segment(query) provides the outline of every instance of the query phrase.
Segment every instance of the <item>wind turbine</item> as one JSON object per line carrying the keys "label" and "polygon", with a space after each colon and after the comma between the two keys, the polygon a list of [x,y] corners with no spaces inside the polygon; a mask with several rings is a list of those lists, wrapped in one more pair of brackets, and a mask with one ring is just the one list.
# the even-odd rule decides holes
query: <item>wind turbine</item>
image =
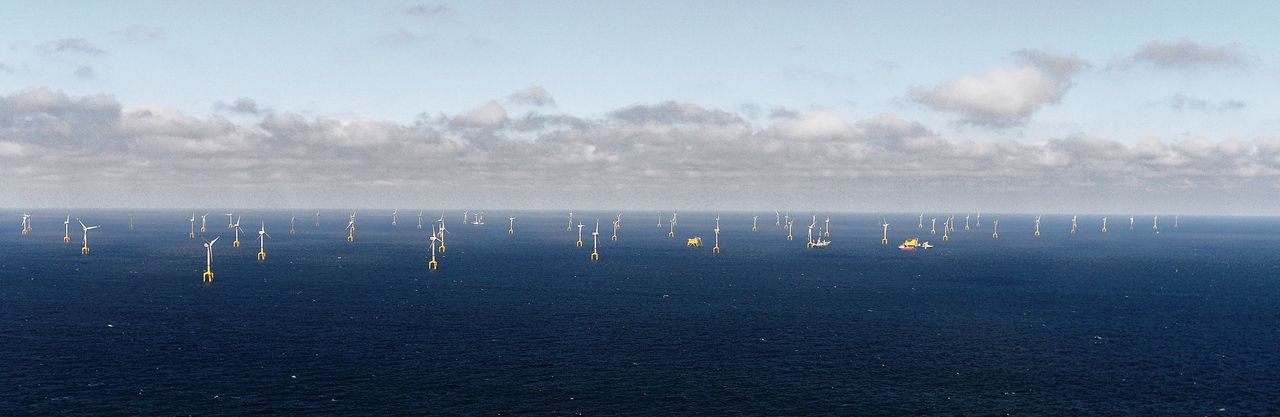
{"label": "wind turbine", "polygon": [[446,251],[445,236],[447,232],[445,224],[445,220],[443,210],[441,216],[439,219],[440,226],[438,232],[439,236],[440,248],[440,252],[443,253]]}
{"label": "wind turbine", "polygon": [[240,247],[240,242],[238,238],[239,234],[243,231],[240,227],[240,219],[241,218],[237,217],[235,222],[228,228],[234,229],[235,233],[235,240],[233,240],[233,247],[238,248]]}
{"label": "wind turbine", "polygon": [[397,227],[398,223],[398,209],[393,209],[392,220],[392,225]]}
{"label": "wind turbine", "polygon": [[190,220],[190,228],[189,239],[194,239],[195,235],[195,229],[194,225],[196,216],[195,212],[193,210]]}
{"label": "wind turbine", "polygon": [[949,241],[949,232],[951,228],[950,226],[951,218],[947,218],[944,222],[944,233],[942,237],[943,242],[944,241]]}
{"label": "wind turbine", "polygon": [[200,231],[203,235],[207,230],[207,226],[206,228],[207,223],[206,221],[207,217],[210,213],[206,212],[206,213],[200,216],[201,220],[201,224]]}
{"label": "wind turbine", "polygon": [[786,240],[790,241],[794,240],[793,235],[793,227],[794,221],[789,219],[786,221],[787,233]]}
{"label": "wind turbine", "polygon": [[888,243],[887,234],[887,230],[890,224],[881,220],[882,232],[883,230],[882,239],[882,245],[887,245]]}
{"label": "wind turbine", "polygon": [[1176,215],[1175,216],[1173,227],[1175,230],[1179,228],[1179,217],[1180,216]]}
{"label": "wind turbine", "polygon": [[1135,222],[1134,216],[1131,215],[1129,220],[1130,220],[1129,224],[1129,228],[1131,231],[1134,230]]}
{"label": "wind turbine", "polygon": [[1102,220],[1102,231],[1103,233],[1107,233],[1107,224],[1108,218],[1104,216]]}
{"label": "wind turbine", "polygon": [[825,219],[825,224],[823,234],[824,237],[830,237],[829,231],[830,227],[830,218],[828,214]]}
{"label": "wind turbine", "polygon": [[1040,229],[1041,219],[1041,215],[1037,215],[1035,218],[1034,229],[1034,236],[1038,236],[1037,237],[1041,235]]}
{"label": "wind turbine", "polygon": [[229,224],[228,227],[229,229],[233,227],[234,226],[233,221],[234,212],[230,213],[226,213],[226,214],[228,217]]}
{"label": "wind turbine", "polygon": [[1153,225],[1152,230],[1157,234],[1159,234],[1158,225],[1158,216],[1153,216]]}
{"label": "wind turbine", "polygon": [[[430,270],[438,270],[438,265],[435,254],[435,244],[437,240],[436,229],[433,224],[433,229],[430,239],[429,247],[431,251],[431,258],[428,264]],[[440,244],[443,246],[443,243]]]}
{"label": "wind turbine", "polygon": [[578,238],[576,242],[577,247],[582,247],[584,242],[583,243],[582,233],[584,225],[583,224],[579,222],[577,226],[578,232]]}
{"label": "wind turbine", "polygon": [[621,213],[620,213],[615,216],[613,223],[613,232],[611,238],[612,241],[618,241],[618,230],[620,229]]}
{"label": "wind turbine", "polygon": [[214,275],[211,269],[211,262],[213,250],[213,246],[221,236],[221,234],[211,241],[207,240],[204,241],[204,247],[206,251],[206,270],[202,276],[202,282],[206,284],[212,284],[214,277]]}
{"label": "wind turbine", "polygon": [[317,211],[315,213],[315,227],[320,227],[320,213],[321,212]]}
{"label": "wind turbine", "polygon": [[811,223],[811,224],[807,226],[807,247],[811,248],[814,246],[813,235],[813,230],[816,223],[816,215],[815,217],[815,221]]}
{"label": "wind turbine", "polygon": [[83,232],[83,241],[82,254],[87,255],[91,252],[87,242],[88,231],[94,229],[99,228],[100,225],[91,226],[87,226],[77,217],[77,222],[82,226]]}
{"label": "wind turbine", "polygon": [[599,227],[599,220],[597,217],[595,228],[592,233],[593,241],[593,251],[590,258],[594,261],[599,261],[598,247]]}
{"label": "wind turbine", "polygon": [[752,233],[757,231],[758,215],[753,215]]}
{"label": "wind turbine", "polygon": [[64,237],[63,239],[64,243],[69,243],[70,239],[69,238],[69,225],[70,221],[69,214],[68,212],[66,219],[64,221]]}
{"label": "wind turbine", "polygon": [[718,245],[718,237],[720,233],[720,216],[716,214],[715,221],[715,227],[713,231],[714,233],[714,245],[712,249],[712,253],[716,254],[720,253],[720,249]]}
{"label": "wind turbine", "polygon": [[510,236],[514,234],[514,223],[515,217],[509,217],[509,228],[508,232]]}
{"label": "wind turbine", "polygon": [[468,223],[469,223],[468,217],[469,218],[470,211],[469,209],[464,211],[464,219],[463,223],[464,225]]}
{"label": "wind turbine", "polygon": [[979,211],[976,216],[976,222],[975,226],[976,228],[981,229],[981,214]]}
{"label": "wind turbine", "polygon": [[964,229],[965,231],[969,231],[970,229],[970,215],[965,215],[965,224]]}
{"label": "wind turbine", "polygon": [[572,231],[573,225],[573,211],[569,211],[568,214],[568,219],[567,224],[566,231]]}
{"label": "wind turbine", "polygon": [[356,225],[355,221],[356,217],[356,213],[353,211],[349,218],[349,225],[345,228],[349,233],[347,239],[348,242],[352,242],[355,240],[354,233],[356,229]]}
{"label": "wind turbine", "polygon": [[670,238],[674,238],[675,234],[674,231],[677,224],[678,218],[678,213],[673,212],[673,216],[670,222],[670,228],[668,236]]}
{"label": "wind turbine", "polygon": [[993,222],[993,232],[992,236],[994,239],[998,239],[999,235],[998,230],[999,221],[998,219]]}
{"label": "wind turbine", "polygon": [[265,230],[265,223],[261,223],[260,228],[257,239],[260,243],[260,250],[257,255],[258,260],[263,261],[266,259],[265,246],[265,238],[272,238]]}
{"label": "wind turbine", "polygon": [[417,217],[418,221],[417,228],[417,230],[422,230],[424,229],[423,220],[423,211],[420,210],[420,211]]}
{"label": "wind turbine", "polygon": [[1077,233],[1077,216],[1073,215],[1071,225],[1070,235],[1071,234],[1073,235]]}
{"label": "wind turbine", "polygon": [[937,218],[935,217],[934,216],[931,220],[931,225],[930,234],[932,235],[936,235],[936,222]]}
{"label": "wind turbine", "polygon": [[660,212],[658,212],[657,217],[657,228],[661,228],[662,226],[662,221],[661,223],[662,217],[662,213]]}
{"label": "wind turbine", "polygon": [[31,215],[26,213],[21,215],[22,220],[21,231],[21,235],[28,235],[31,229],[30,226],[30,219]]}
{"label": "wind turbine", "polygon": [[130,215],[130,222],[127,229],[131,231],[135,229],[134,222],[134,216]]}
{"label": "wind turbine", "polygon": [[775,226],[781,226],[781,221],[780,212],[776,210],[775,211]]}
{"label": "wind turbine", "polygon": [[295,225],[296,221],[296,216],[291,216],[290,225],[290,229],[289,234],[292,236],[296,236],[296,229]]}
{"label": "wind turbine", "polygon": [[918,230],[923,230],[923,213],[921,213],[918,218]]}

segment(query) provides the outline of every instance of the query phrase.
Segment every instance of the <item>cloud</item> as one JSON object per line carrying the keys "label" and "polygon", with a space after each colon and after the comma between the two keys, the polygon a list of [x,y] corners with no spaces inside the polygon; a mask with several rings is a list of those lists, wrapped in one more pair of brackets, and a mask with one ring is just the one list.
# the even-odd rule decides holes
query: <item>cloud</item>
{"label": "cloud", "polygon": [[87,39],[81,38],[63,38],[50,41],[36,45],[36,50],[46,55],[76,55],[97,56],[105,54],[105,51],[99,48]]}
{"label": "cloud", "polygon": [[958,113],[963,123],[999,128],[1024,124],[1038,110],[1044,106],[1058,103],[1074,85],[1073,78],[1077,73],[1089,67],[1088,63],[1073,55],[1062,55],[1042,50],[1021,50],[1013,54],[1019,65],[993,69],[981,74],[969,75],[931,87],[913,87],[908,92],[908,98],[935,110]]}
{"label": "cloud", "polygon": [[442,4],[418,4],[405,7],[401,10],[404,15],[413,17],[426,19],[442,17],[450,15],[453,11],[450,7]]}
{"label": "cloud", "polygon": [[538,85],[533,85],[524,89],[512,93],[508,98],[511,103],[523,105],[527,105],[539,107],[548,106],[554,107],[556,103],[554,99],[547,90]]}
{"label": "cloud", "polygon": [[81,66],[74,70],[73,74],[80,78],[89,79],[96,77],[96,71],[92,67],[88,66]]}
{"label": "cloud", "polygon": [[1241,109],[1247,106],[1245,102],[1237,100],[1225,100],[1215,103],[1208,100],[1192,97],[1181,93],[1177,93],[1170,97],[1152,104],[1163,104],[1174,110],[1181,111],[1232,111]]}
{"label": "cloud", "polygon": [[[160,107],[128,107],[107,95],[74,96],[43,87],[0,96],[0,159],[0,196],[50,196],[46,205],[60,205],[60,192],[100,205],[299,207],[447,206],[543,208],[584,207],[750,208],[807,207],[846,210],[947,210],[969,207],[1006,210],[1071,209],[1093,202],[1148,208],[1167,196],[1177,210],[1222,210],[1226,198],[1255,199],[1280,185],[1280,138],[1215,141],[1199,137],[1172,141],[1150,138],[1133,144],[1082,134],[1030,142],[948,138],[911,119],[888,113],[851,121],[830,110],[782,111],[761,126],[731,111],[674,101],[627,106],[597,117],[532,112],[512,119],[496,100],[454,116],[423,117],[408,123],[364,118],[267,112],[259,120],[232,120],[218,115],[198,116]],[[95,175],[71,179],[68,167],[92,167]]]}
{"label": "cloud", "polygon": [[220,102],[215,106],[218,108],[233,113],[252,115],[257,115],[266,111],[266,109],[260,108],[256,101],[251,98],[245,97],[240,97],[229,104]]}
{"label": "cloud", "polygon": [[483,105],[456,116],[450,120],[451,125],[460,127],[483,128],[499,128],[505,126],[508,121],[508,116],[505,108],[495,101],[491,101]]}
{"label": "cloud", "polygon": [[8,73],[11,74],[15,72],[13,68],[9,66],[2,62],[0,62],[0,72]]}
{"label": "cloud", "polygon": [[375,39],[375,43],[390,46],[403,46],[415,44],[422,42],[428,39],[426,36],[417,34],[405,29],[400,29],[381,35]]}
{"label": "cloud", "polygon": [[1236,68],[1249,66],[1257,59],[1246,53],[1239,44],[1213,45],[1205,45],[1186,39],[1174,41],[1152,41],[1140,47],[1131,55],[1124,60],[1122,67],[1126,68],[1138,65],[1148,65],[1156,68],[1169,69],[1180,69],[1184,70],[1214,68]]}
{"label": "cloud", "polygon": [[138,25],[133,25],[123,29],[111,32],[111,35],[122,41],[132,43],[145,43],[162,41],[167,39],[167,30],[162,27],[158,27]]}

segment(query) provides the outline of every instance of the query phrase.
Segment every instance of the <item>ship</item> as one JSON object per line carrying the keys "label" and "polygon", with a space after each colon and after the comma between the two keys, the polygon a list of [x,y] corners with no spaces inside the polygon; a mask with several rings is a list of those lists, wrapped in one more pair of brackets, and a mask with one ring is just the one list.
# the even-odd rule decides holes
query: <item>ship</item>
{"label": "ship", "polygon": [[929,249],[933,247],[928,241],[921,243],[918,238],[912,238],[905,240],[900,246],[899,244],[898,249],[902,251],[913,252],[919,249]]}

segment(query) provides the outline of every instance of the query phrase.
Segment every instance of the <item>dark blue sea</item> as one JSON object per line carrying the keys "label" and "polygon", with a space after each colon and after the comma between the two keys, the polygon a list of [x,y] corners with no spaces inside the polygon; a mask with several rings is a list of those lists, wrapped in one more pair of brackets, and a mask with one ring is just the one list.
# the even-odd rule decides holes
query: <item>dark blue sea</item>
{"label": "dark blue sea", "polygon": [[[190,211],[78,211],[87,223],[104,225],[90,232],[91,256],[81,256],[78,230],[62,244],[62,211],[36,211],[31,235],[19,235],[18,213],[6,212],[0,236],[0,415],[537,415],[560,414],[672,416],[681,415],[1280,415],[1280,219],[1182,216],[1178,230],[1162,215],[1160,235],[1152,233],[1147,215],[1130,232],[1126,215],[1112,215],[1109,234],[1099,233],[1097,216],[1081,217],[1079,234],[1069,235],[1070,215],[1045,215],[1043,237],[1033,237],[1031,216],[984,214],[982,230],[959,231],[948,241],[916,230],[916,213],[889,216],[891,246],[880,245],[879,215],[832,214],[831,247],[820,251],[804,247],[808,213],[797,214],[795,241],[786,241],[772,213],[760,213],[759,232],[750,232],[751,213],[723,214],[720,255],[710,252],[713,213],[681,213],[676,240],[657,227],[657,212],[624,213],[619,241],[602,240],[599,263],[590,261],[590,236],[580,249],[561,212],[518,213],[514,235],[507,235],[507,212],[491,212],[486,226],[462,225],[462,211],[448,211],[447,252],[438,255],[439,271],[428,271],[427,232],[416,230],[416,209],[392,228],[389,211],[361,211],[355,243],[345,242],[346,213],[326,210],[317,229],[312,212],[298,212],[297,236],[288,234],[289,212],[243,211],[245,228],[253,235],[262,217],[270,234],[265,262],[256,261],[257,245],[248,235],[235,250],[227,234],[215,246],[213,284],[201,284],[205,256],[199,239],[187,239]],[[919,235],[938,247],[912,254],[893,246]],[[226,217],[214,211],[209,237],[225,232]],[[613,213],[585,213],[578,218],[600,219],[606,237]],[[706,237],[707,247],[687,248],[684,237]],[[1001,239],[991,239],[991,222],[1000,218]]]}

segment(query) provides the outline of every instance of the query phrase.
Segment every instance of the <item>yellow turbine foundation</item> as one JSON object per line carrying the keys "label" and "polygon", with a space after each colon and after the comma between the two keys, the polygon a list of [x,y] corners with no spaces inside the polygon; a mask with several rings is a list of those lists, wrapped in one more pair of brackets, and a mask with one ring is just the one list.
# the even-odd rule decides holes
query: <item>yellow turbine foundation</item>
{"label": "yellow turbine foundation", "polygon": [[443,253],[446,251],[446,246],[442,242],[439,248],[440,252]]}
{"label": "yellow turbine foundation", "polygon": [[578,247],[582,247],[583,245],[583,241],[580,239],[579,238],[576,242],[576,244]]}
{"label": "yellow turbine foundation", "polygon": [[888,243],[888,241],[887,236],[886,238],[882,238],[882,245],[887,245]]}
{"label": "yellow turbine foundation", "polygon": [[82,247],[82,254],[84,255],[88,255],[90,252],[90,248],[86,245]]}
{"label": "yellow turbine foundation", "polygon": [[70,239],[69,240],[69,236],[64,236],[64,240],[63,238],[64,243],[69,243]]}
{"label": "yellow turbine foundation", "polygon": [[436,270],[438,269],[438,265],[437,261],[433,258],[428,263],[429,270]]}
{"label": "yellow turbine foundation", "polygon": [[717,245],[713,247],[712,250],[713,253],[720,253],[720,249],[718,245]]}
{"label": "yellow turbine foundation", "polygon": [[208,269],[203,273],[202,278],[202,282],[206,284],[212,283],[214,279],[214,275],[211,270],[212,269]]}
{"label": "yellow turbine foundation", "polygon": [[189,238],[192,239],[195,237],[195,233],[194,232],[190,232],[189,234]]}
{"label": "yellow turbine foundation", "polygon": [[594,249],[591,255],[591,259],[594,261],[598,261],[599,259],[599,254]]}
{"label": "yellow turbine foundation", "polygon": [[265,260],[266,259],[266,255],[265,251],[261,250],[260,250],[257,255],[257,259],[261,261]]}
{"label": "yellow turbine foundation", "polygon": [[233,247],[238,248],[240,247],[240,242],[238,239],[233,241]]}

